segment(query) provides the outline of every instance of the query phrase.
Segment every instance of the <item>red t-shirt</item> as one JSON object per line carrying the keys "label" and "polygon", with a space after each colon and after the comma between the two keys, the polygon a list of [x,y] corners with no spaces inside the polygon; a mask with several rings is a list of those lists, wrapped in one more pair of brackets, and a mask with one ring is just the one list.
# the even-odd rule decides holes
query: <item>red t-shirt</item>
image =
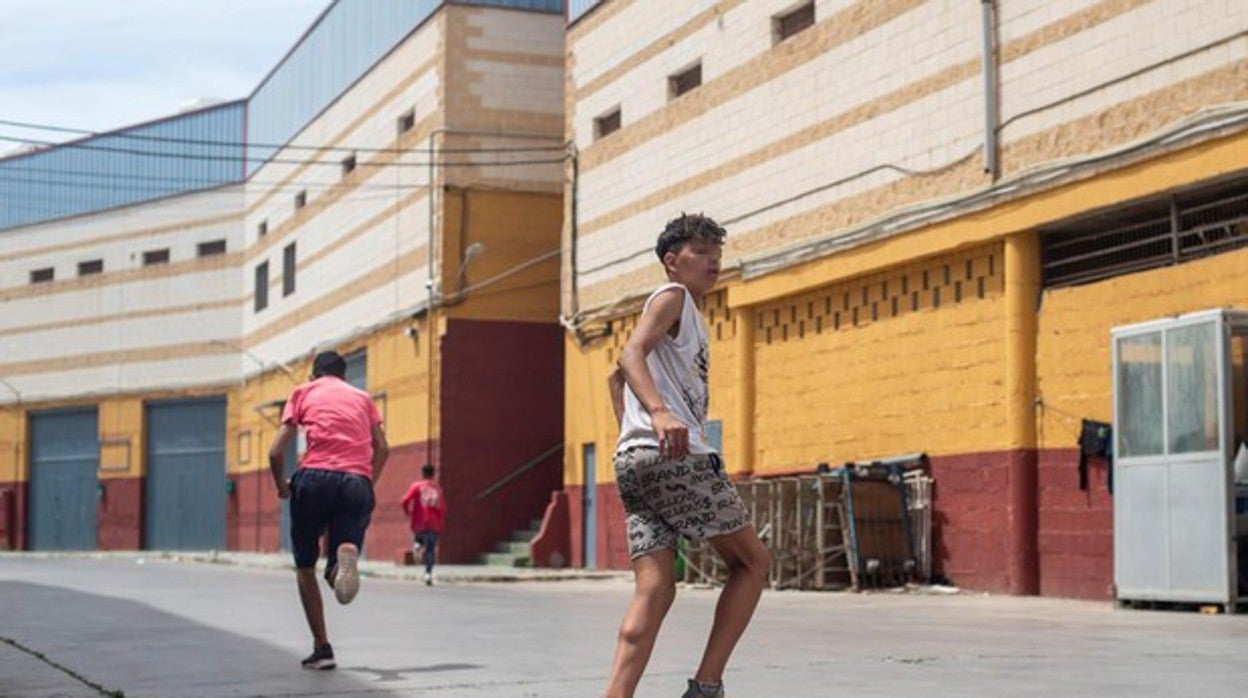
{"label": "red t-shirt", "polygon": [[445,517],[445,500],[441,489],[433,480],[419,480],[412,485],[402,499],[402,507],[410,516],[410,527],[412,532],[430,531],[441,532]]}
{"label": "red t-shirt", "polygon": [[283,424],[297,425],[305,429],[307,449],[300,462],[299,467],[323,469],[357,474],[372,478],[372,427],[382,422],[379,412],[368,394],[335,377],[324,376],[295,388],[285,406],[282,417]]}

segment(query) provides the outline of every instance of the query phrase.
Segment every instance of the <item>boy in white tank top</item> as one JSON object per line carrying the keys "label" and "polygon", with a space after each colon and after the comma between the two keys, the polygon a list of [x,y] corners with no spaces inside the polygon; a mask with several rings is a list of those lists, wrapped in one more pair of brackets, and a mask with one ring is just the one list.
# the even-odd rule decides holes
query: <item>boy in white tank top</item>
{"label": "boy in white tank top", "polygon": [[682,698],[724,698],[722,675],[735,645],[749,623],[769,572],[770,556],[751,524],[748,512],[704,432],[708,404],[709,338],[700,310],[706,295],[718,280],[724,230],[710,218],[699,215],[683,215],[669,222],[657,240],[656,251],[670,281],[651,294],[609,380],[615,414],[621,419],[621,432],[615,455],[616,482],[625,510],[630,554],[635,575],[635,593],[621,625],[612,674],[607,691],[607,698],[631,698],[643,673],[661,625],[675,595],[675,558],[678,536],[710,541],[729,569],[702,659]]}

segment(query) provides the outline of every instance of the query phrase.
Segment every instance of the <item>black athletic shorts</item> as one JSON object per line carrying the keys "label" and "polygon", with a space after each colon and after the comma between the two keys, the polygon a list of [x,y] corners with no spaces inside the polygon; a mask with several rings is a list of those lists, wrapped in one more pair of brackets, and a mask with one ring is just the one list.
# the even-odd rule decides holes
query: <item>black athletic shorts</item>
{"label": "black athletic shorts", "polygon": [[330,567],[336,564],[337,548],[343,543],[352,542],[362,551],[365,533],[370,521],[375,502],[372,484],[368,478],[359,475],[314,468],[298,468],[291,480],[290,510],[291,526],[291,544],[297,569],[315,567],[319,553],[319,538],[328,529],[328,563]]}

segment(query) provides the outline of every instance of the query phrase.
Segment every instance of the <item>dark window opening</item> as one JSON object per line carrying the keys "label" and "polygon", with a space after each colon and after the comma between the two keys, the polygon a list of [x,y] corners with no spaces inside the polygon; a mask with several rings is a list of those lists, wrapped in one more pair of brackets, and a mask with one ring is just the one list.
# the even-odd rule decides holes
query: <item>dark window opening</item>
{"label": "dark window opening", "polygon": [[594,135],[595,139],[600,139],[620,129],[622,124],[622,112],[618,108],[612,112],[603,116],[599,117],[594,120]]}
{"label": "dark window opening", "polygon": [[355,170],[357,165],[357,156],[353,154],[342,160],[341,164],[342,166],[342,174],[345,176]]}
{"label": "dark window opening", "polygon": [[785,14],[774,18],[774,32],[776,44],[796,34],[814,25],[815,21],[815,9],[814,2],[809,2]]}
{"label": "dark window opening", "polygon": [[296,285],[296,243],[291,243],[284,247],[283,254],[283,296],[289,296],[295,291]]}
{"label": "dark window opening", "polygon": [[397,131],[401,134],[409,131],[414,128],[415,120],[415,115],[414,110],[410,110],[398,117],[397,122]]}
{"label": "dark window opening", "polygon": [[294,207],[296,210],[301,209],[306,206],[307,202],[307,195],[306,190],[297,193],[294,200]]}
{"label": "dark window opening", "polygon": [[257,226],[257,231],[258,237],[262,237],[266,236],[268,231],[268,227],[267,220],[260,222]]}
{"label": "dark window opening", "polygon": [[674,99],[691,91],[702,84],[702,68],[701,63],[696,65],[668,78],[669,80],[669,94],[670,98]]}
{"label": "dark window opening", "polygon": [[167,247],[162,249],[145,251],[142,256],[142,262],[143,266],[148,266],[164,264],[170,262],[170,251]]}
{"label": "dark window opening", "polygon": [[97,259],[93,260],[83,261],[78,263],[78,276],[88,276],[103,273],[103,260]]}
{"label": "dark window opening", "polygon": [[197,257],[203,257],[219,255],[226,253],[226,239],[215,240],[199,243],[197,247]]}
{"label": "dark window opening", "polygon": [[254,296],[254,311],[258,312],[266,308],[268,304],[269,265],[266,261],[255,267]]}
{"label": "dark window opening", "polygon": [[50,282],[54,280],[54,268],[51,267],[32,270],[30,273],[30,284]]}

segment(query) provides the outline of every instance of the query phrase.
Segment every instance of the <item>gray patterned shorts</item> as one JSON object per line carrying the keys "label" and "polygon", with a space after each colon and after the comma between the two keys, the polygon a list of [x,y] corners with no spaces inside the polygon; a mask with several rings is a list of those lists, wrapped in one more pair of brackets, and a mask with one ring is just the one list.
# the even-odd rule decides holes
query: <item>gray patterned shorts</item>
{"label": "gray patterned shorts", "polygon": [[724,471],[720,457],[715,454],[690,455],[679,461],[661,459],[657,449],[649,447],[635,447],[616,453],[614,463],[617,488],[626,513],[626,525],[630,558],[634,559],[661,549],[676,549],[679,536],[699,541],[736,532],[750,523],[749,512]]}

